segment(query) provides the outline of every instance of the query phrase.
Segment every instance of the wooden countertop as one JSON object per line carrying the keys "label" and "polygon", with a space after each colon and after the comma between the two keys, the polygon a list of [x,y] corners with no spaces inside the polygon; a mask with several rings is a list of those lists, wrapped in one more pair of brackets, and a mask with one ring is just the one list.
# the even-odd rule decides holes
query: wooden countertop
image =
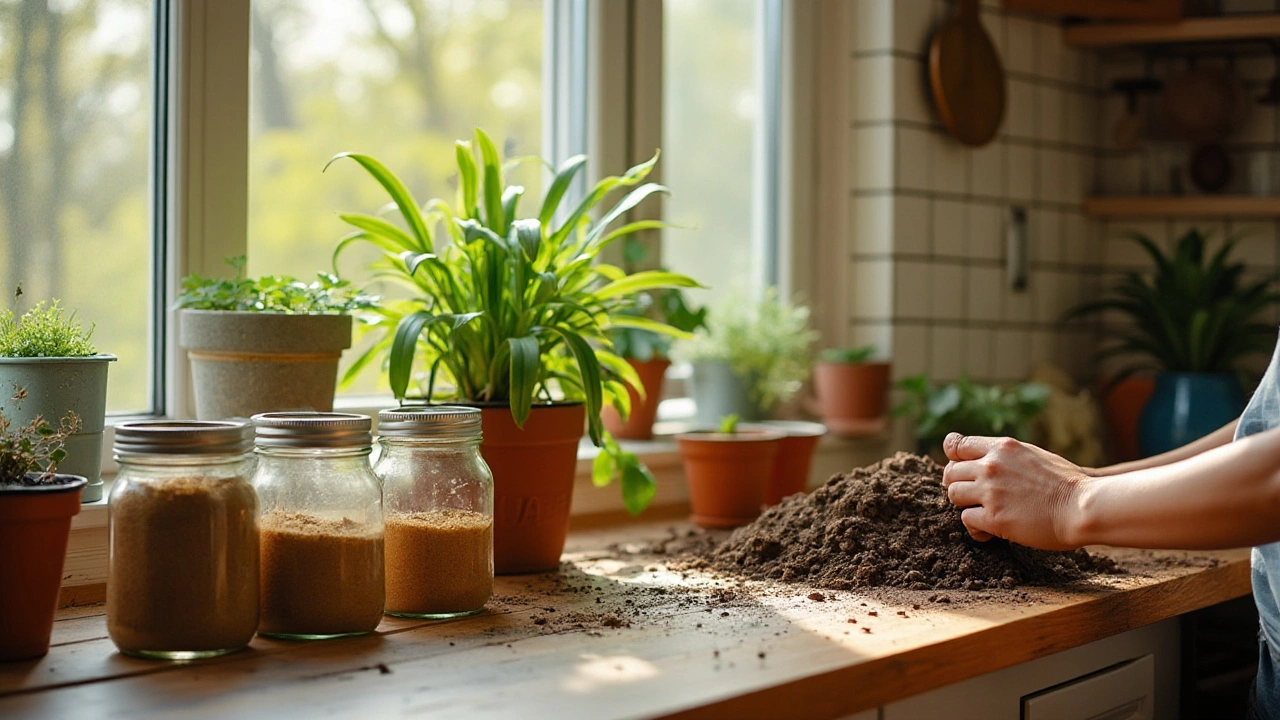
{"label": "wooden countertop", "polygon": [[575,534],[560,573],[498,579],[495,599],[484,614],[451,621],[414,621],[385,618],[376,635],[305,644],[256,638],[248,651],[189,665],[138,660],[119,655],[106,635],[102,605],[62,611],[46,659],[0,665],[0,717],[145,717],[180,714],[185,718],[355,716],[366,718],[401,716],[488,718],[740,717],[796,715],[834,718],[1073,647],[1246,594],[1250,589],[1248,553],[1242,550],[1198,554],[1188,565],[1179,554],[1114,551],[1115,557],[1141,564],[1138,572],[1063,590],[1029,590],[1027,595],[947,591],[952,603],[929,602],[930,593],[825,593],[821,601],[809,598],[810,588],[735,582],[696,572],[668,570],[661,556],[648,554],[649,540],[665,535],[669,524],[653,524]]}

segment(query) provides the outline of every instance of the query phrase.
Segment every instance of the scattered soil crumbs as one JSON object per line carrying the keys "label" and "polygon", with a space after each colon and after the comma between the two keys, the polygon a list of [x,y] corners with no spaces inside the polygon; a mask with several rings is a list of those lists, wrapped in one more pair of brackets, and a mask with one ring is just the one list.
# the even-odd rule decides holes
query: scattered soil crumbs
{"label": "scattered soil crumbs", "polygon": [[767,511],[754,522],[735,531],[722,543],[691,548],[711,568],[756,580],[777,580],[836,590],[870,587],[888,587],[922,590],[962,589],[977,590],[1066,584],[1095,574],[1121,572],[1112,560],[1082,551],[1049,553],[998,540],[981,543],[971,540],[960,519],[960,510],[949,501],[942,485],[942,468],[929,459],[901,452],[879,463],[834,477],[810,495],[795,495]]}

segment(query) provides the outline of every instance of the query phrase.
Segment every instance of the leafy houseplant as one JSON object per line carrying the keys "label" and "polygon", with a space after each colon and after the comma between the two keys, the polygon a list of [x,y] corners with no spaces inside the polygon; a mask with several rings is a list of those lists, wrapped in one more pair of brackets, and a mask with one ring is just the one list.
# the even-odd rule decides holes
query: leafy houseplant
{"label": "leafy houseplant", "polygon": [[[627,509],[638,513],[654,495],[653,477],[646,471],[622,472],[636,466],[606,441],[600,414],[607,401],[628,412],[627,385],[640,386],[635,370],[613,351],[608,330],[629,326],[682,337],[686,334],[660,322],[627,313],[639,292],[699,285],[687,276],[656,270],[631,274],[597,259],[604,248],[633,232],[662,227],[661,221],[641,220],[609,228],[648,196],[667,191],[663,186],[644,182],[658,155],[618,176],[604,177],[575,206],[561,206],[587,158],[578,155],[560,165],[533,217],[520,215],[524,187],[504,185],[502,163],[490,138],[478,129],[473,142],[459,141],[456,146],[459,184],[455,202],[432,198],[422,207],[393,173],[371,156],[345,152],[333,158],[354,160],[389,194],[406,229],[377,216],[345,212],[339,216],[355,230],[338,243],[334,263],[352,243],[371,243],[384,251],[374,266],[378,276],[407,286],[416,296],[409,300],[382,303],[374,312],[372,326],[382,337],[352,365],[348,378],[382,355],[397,399],[408,396],[417,358],[421,358],[418,387],[424,400],[472,403],[481,406],[484,437],[482,453],[495,475],[495,565],[499,572],[526,572],[557,567],[566,534],[577,446],[585,422],[593,442],[614,457]],[[596,220],[592,212],[614,189],[633,188]]]}
{"label": "leafy houseplant", "polygon": [[891,367],[888,362],[871,362],[877,351],[873,345],[856,348],[832,348],[822,351],[814,368],[814,382],[819,411],[825,424],[839,435],[862,435],[880,430],[884,424]]}
{"label": "leafy houseplant", "polygon": [[181,343],[191,359],[198,418],[205,421],[250,416],[262,412],[293,410],[331,411],[341,353],[351,345],[353,311],[372,307],[377,299],[356,291],[334,275],[322,274],[309,284],[290,277],[270,276],[254,279],[246,278],[244,256],[227,260],[236,273],[232,279],[215,279],[192,275],[183,279],[176,306],[181,312]]}
{"label": "leafy houseplant", "polygon": [[760,514],[785,433],[769,427],[740,425],[738,415],[731,414],[721,418],[716,431],[696,431],[678,435],[677,439],[688,485],[693,522],[704,527],[727,528],[747,524]]}
{"label": "leafy houseplant", "polygon": [[[1153,273],[1128,272],[1100,299],[1084,303],[1068,312],[1067,319],[1094,317],[1108,312],[1125,320],[1119,324],[1103,323],[1102,332],[1107,341],[1098,358],[1130,358],[1112,380],[1112,386],[1134,374],[1149,371],[1157,372],[1155,389],[1139,421],[1139,444],[1144,454],[1157,454],[1203,436],[1239,415],[1244,406],[1238,378],[1241,362],[1250,356],[1270,352],[1276,340],[1276,327],[1259,316],[1280,300],[1274,289],[1275,278],[1245,280],[1246,265],[1228,260],[1235,241],[1229,238],[1212,256],[1206,254],[1207,235],[1192,228],[1177,241],[1173,254],[1167,255],[1149,238],[1133,232],[1125,237],[1141,245],[1154,262]],[[1174,402],[1180,393],[1187,401]]]}
{"label": "leafy houseplant", "polygon": [[681,348],[680,354],[693,364],[693,391],[699,422],[710,424],[723,415],[736,414],[748,420],[759,420],[767,416],[777,404],[793,397],[809,374],[810,348],[817,334],[809,327],[809,308],[780,299],[775,288],[770,288],[758,303],[729,302],[712,313],[709,325]]}
{"label": "leafy houseplant", "polygon": [[1032,422],[1044,411],[1050,392],[1049,386],[1038,383],[1019,383],[1008,387],[978,384],[965,377],[953,383],[937,386],[923,374],[902,379],[897,385],[906,392],[906,400],[895,409],[895,414],[912,416],[915,423],[915,434],[922,453],[937,453],[941,448],[941,442],[947,433],[956,432],[966,435],[995,436],[1009,436],[1023,440],[1032,440]]}
{"label": "leafy houseplant", "polygon": [[[80,495],[87,482],[84,477],[56,474],[58,463],[67,458],[66,444],[81,428],[81,420],[73,413],[66,414],[56,427],[38,415],[25,424],[16,424],[6,415],[0,413],[0,546],[7,549],[5,561],[0,563],[0,661],[36,658],[47,653],[57,603],[72,517],[80,512]],[[19,407],[32,398],[25,388],[19,388],[8,402]]]}
{"label": "leafy houseplant", "polygon": [[72,414],[81,419],[76,431],[66,438],[66,457],[61,464],[65,472],[86,478],[89,483],[81,497],[86,503],[100,500],[102,496],[101,463],[103,434],[105,422],[108,365],[117,359],[113,355],[99,354],[92,342],[92,327],[85,329],[73,313],[67,313],[56,300],[50,303],[40,302],[19,317],[9,310],[0,316],[0,398],[0,413],[17,425],[28,425],[40,418],[60,418]]}

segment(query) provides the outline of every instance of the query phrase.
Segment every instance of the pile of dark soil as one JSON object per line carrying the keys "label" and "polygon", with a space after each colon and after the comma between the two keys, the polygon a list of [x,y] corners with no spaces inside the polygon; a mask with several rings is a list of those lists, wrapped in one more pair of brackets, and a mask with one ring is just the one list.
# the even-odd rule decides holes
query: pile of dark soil
{"label": "pile of dark soil", "polygon": [[959,509],[950,503],[942,484],[942,468],[928,458],[900,453],[877,464],[833,477],[810,495],[797,495],[766,511],[758,520],[733,532],[724,542],[688,548],[714,569],[753,579],[772,579],[840,590],[881,586],[916,590],[947,589],[977,590],[1067,584],[1092,574],[1118,572],[1114,561],[1083,552],[1050,552],[1031,549],[998,539],[983,543],[972,540],[961,522]]}

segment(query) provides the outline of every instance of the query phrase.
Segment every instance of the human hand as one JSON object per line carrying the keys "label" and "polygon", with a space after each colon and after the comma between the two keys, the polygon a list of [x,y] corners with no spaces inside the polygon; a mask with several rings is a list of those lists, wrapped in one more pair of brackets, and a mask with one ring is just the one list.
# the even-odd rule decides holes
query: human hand
{"label": "human hand", "polygon": [[1009,438],[966,436],[951,432],[944,440],[943,449],[949,461],[944,471],[943,481],[951,501],[962,509],[962,519],[971,536],[981,542],[998,536],[1028,546],[1053,550],[1073,549],[1079,545],[1073,540],[1072,521],[1080,486],[1090,477],[1083,469],[1059,456],[1035,446]]}

